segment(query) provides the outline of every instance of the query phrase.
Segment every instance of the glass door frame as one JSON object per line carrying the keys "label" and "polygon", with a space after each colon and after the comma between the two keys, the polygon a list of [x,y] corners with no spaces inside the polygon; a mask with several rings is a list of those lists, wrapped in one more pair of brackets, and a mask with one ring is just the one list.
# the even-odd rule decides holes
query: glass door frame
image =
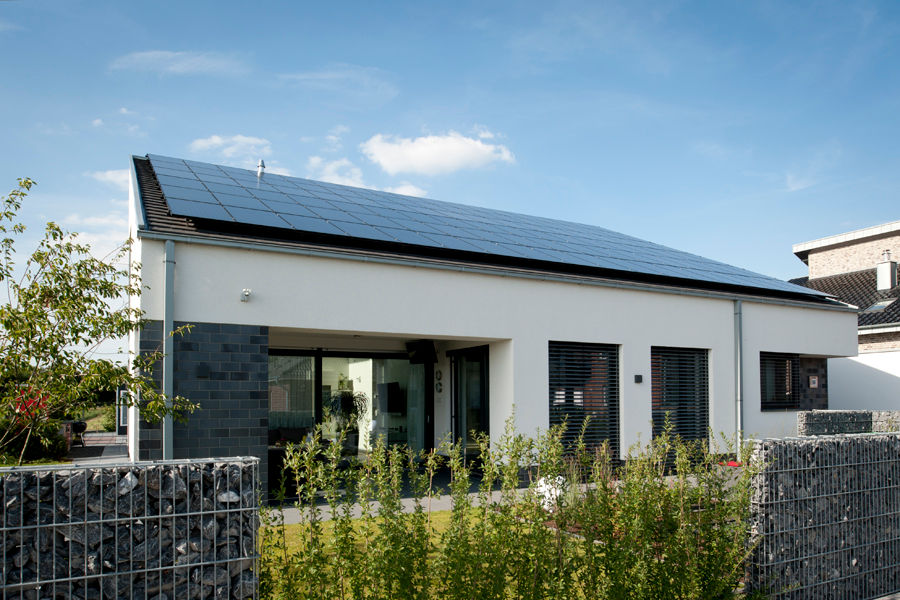
{"label": "glass door frame", "polygon": [[468,445],[469,431],[461,432],[461,417],[460,378],[462,374],[460,368],[461,361],[475,358],[482,363],[481,384],[481,418],[484,433],[490,436],[490,424],[489,365],[489,345],[482,345],[463,349],[446,351],[451,361],[451,412],[452,438],[453,443],[461,441],[465,449]]}

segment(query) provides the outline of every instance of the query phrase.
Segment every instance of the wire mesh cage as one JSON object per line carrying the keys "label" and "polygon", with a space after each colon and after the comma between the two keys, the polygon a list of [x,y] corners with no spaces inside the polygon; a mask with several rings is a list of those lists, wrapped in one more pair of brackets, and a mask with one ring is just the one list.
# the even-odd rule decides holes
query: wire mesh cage
{"label": "wire mesh cage", "polygon": [[0,598],[92,598],[258,598],[256,566],[259,519],[259,459],[251,456],[223,459],[199,459],[70,467],[53,466],[0,469],[0,490],[2,494],[0,545],[2,560]]}
{"label": "wire mesh cage", "polygon": [[780,440],[763,440],[757,443],[755,459],[763,468],[754,481],[751,502],[751,524],[754,544],[748,564],[748,586],[778,599],[810,598],[860,600],[880,597],[900,590],[900,434],[856,434]]}

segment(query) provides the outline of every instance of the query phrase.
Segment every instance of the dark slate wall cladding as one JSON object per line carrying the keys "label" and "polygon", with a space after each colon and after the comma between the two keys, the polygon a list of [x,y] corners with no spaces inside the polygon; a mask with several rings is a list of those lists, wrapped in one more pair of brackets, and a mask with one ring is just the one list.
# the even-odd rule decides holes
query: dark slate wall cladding
{"label": "dark slate wall cladding", "polygon": [[[191,331],[174,339],[174,367],[175,393],[200,404],[200,408],[190,416],[187,423],[175,423],[174,458],[184,458],[239,456],[258,456],[262,461],[261,476],[263,488],[267,486],[268,394],[268,328],[263,326],[211,323],[194,323]],[[141,439],[141,460],[161,457],[160,429],[143,425]],[[148,333],[148,350],[156,349],[163,329],[161,325]],[[144,350],[145,329],[140,349]],[[186,323],[175,322],[176,328]]]}
{"label": "dark slate wall cladding", "polygon": [[[142,421],[140,427],[139,454],[139,460],[157,459],[161,457],[161,431],[158,424],[152,424]],[[141,354],[149,354],[163,349],[163,321],[149,321],[140,332],[139,350]],[[162,374],[162,364],[155,364],[152,374],[152,379],[159,390],[161,386]]]}
{"label": "dark slate wall cladding", "polygon": [[[827,358],[801,357],[800,362],[801,395],[800,410],[824,409],[828,408]],[[810,376],[818,376],[818,388],[810,388]]]}

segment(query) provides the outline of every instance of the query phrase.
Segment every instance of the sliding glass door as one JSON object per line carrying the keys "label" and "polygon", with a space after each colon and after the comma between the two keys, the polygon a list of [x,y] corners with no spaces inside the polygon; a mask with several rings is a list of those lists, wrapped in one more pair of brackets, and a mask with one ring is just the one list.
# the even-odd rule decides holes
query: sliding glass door
{"label": "sliding glass door", "polygon": [[348,431],[343,441],[343,453],[348,456],[364,456],[375,439],[382,438],[389,444],[404,444],[417,451],[426,448],[426,419],[430,417],[429,403],[433,404],[433,395],[426,383],[426,371],[431,369],[430,365],[411,364],[406,355],[343,354],[324,352],[303,353],[273,350],[270,354],[269,418],[270,442],[300,441],[317,424],[322,423],[323,438],[333,443],[338,441],[340,430]]}

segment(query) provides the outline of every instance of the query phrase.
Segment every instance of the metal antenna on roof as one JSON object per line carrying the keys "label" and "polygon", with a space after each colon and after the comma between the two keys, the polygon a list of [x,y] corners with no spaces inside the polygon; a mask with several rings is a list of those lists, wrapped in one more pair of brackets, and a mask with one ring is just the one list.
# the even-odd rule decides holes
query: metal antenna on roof
{"label": "metal antenna on roof", "polygon": [[263,160],[261,158],[258,163],[257,174],[257,178],[261,178],[264,173],[265,168],[265,164]]}

